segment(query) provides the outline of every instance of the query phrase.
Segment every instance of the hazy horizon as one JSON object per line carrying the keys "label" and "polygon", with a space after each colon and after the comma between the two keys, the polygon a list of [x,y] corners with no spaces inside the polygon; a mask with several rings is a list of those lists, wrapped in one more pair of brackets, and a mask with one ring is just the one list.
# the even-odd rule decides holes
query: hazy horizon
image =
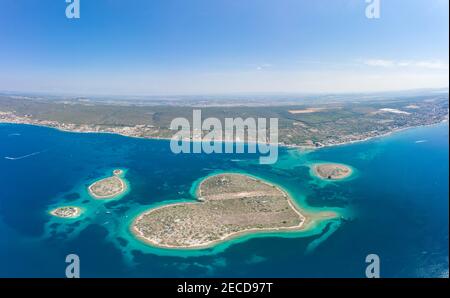
{"label": "hazy horizon", "polygon": [[383,91],[359,92],[312,92],[308,93],[304,92],[255,92],[233,93],[234,92],[219,94],[221,93],[208,93],[178,94],[129,94],[87,93],[59,92],[33,91],[0,90],[0,95],[11,96],[35,97],[39,96],[58,97],[60,96],[70,98],[86,98],[90,97],[95,98],[109,98],[113,99],[117,98],[126,99],[135,99],[156,98],[160,99],[167,98],[202,97],[218,97],[227,98],[266,97],[274,97],[279,96],[292,97],[305,96],[303,97],[316,96],[340,96],[351,95],[355,96],[359,95],[372,96],[390,95],[392,96],[400,94],[401,96],[405,94],[422,95],[433,93],[440,94],[450,92],[449,87],[442,87],[440,88],[426,88],[410,89]]}

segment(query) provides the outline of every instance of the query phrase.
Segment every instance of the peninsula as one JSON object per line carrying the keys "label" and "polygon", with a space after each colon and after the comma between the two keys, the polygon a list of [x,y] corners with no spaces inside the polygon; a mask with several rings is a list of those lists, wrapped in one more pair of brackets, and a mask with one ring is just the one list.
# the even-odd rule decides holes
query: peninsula
{"label": "peninsula", "polygon": [[75,218],[80,216],[81,214],[81,210],[79,207],[69,206],[65,206],[63,207],[59,207],[51,211],[50,212],[51,215],[62,218]]}
{"label": "peninsula", "polygon": [[340,180],[349,177],[352,173],[352,171],[350,167],[341,164],[329,163],[320,163],[322,164],[317,164],[313,166],[313,171],[315,175],[322,179],[333,180]]}
{"label": "peninsula", "polygon": [[[131,227],[132,232],[140,239],[154,246],[166,248],[200,248],[209,247],[238,235],[267,231],[278,231],[303,230],[311,220],[311,216],[298,209],[288,194],[280,188],[258,179],[242,174],[227,173],[209,177],[202,181],[197,190],[198,202],[188,203],[177,203],[145,211],[134,220]],[[335,213],[325,212],[319,215],[325,217],[335,217]]]}
{"label": "peninsula", "polygon": [[117,169],[113,171],[113,176],[105,178],[95,182],[88,187],[89,192],[94,198],[99,199],[112,199],[125,192],[126,188],[126,184],[121,177],[123,174],[123,170]]}

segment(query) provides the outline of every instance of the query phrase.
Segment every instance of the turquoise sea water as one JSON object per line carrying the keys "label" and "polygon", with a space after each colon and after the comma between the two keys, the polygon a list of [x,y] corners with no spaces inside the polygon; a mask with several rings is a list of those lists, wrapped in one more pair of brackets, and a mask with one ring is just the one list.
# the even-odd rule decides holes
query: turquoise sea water
{"label": "turquoise sea water", "polygon": [[[66,255],[72,253],[80,255],[82,277],[355,277],[364,277],[366,254],[379,254],[381,261],[381,275],[387,277],[425,277],[448,276],[448,203],[449,195],[448,124],[413,129],[365,142],[307,152],[281,148],[278,162],[273,165],[259,165],[257,154],[195,154],[175,155],[170,152],[169,142],[129,138],[110,134],[83,134],[63,132],[47,128],[23,125],[0,124],[0,277],[64,277]],[[206,250],[170,250],[153,248],[137,240],[130,232],[129,227],[134,217],[144,210],[172,202],[195,200],[195,187],[204,177],[225,171],[247,173],[279,185],[291,194],[298,205],[311,212],[329,210],[337,211],[343,218],[321,222],[306,232],[268,233],[240,237]],[[114,200],[94,200],[88,195],[87,186],[94,181],[110,175],[114,168],[126,169],[125,177],[129,187],[125,194]],[[310,166],[317,162],[335,162],[352,166],[354,173],[353,177],[337,182],[324,181],[310,175]],[[60,205],[74,205],[83,208],[83,215],[76,219],[59,219],[49,215],[48,211]]]}

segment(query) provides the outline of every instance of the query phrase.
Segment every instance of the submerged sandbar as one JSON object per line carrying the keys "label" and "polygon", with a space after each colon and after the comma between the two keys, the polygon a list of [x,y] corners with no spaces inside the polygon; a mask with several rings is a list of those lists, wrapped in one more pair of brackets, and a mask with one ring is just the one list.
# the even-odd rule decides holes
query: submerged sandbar
{"label": "submerged sandbar", "polygon": [[349,177],[352,173],[352,169],[346,165],[333,163],[323,163],[319,164],[313,165],[313,171],[315,175],[322,179],[331,180],[340,180]]}
{"label": "submerged sandbar", "polygon": [[[220,174],[206,178],[199,186],[197,190],[198,202],[173,204],[146,211],[137,217],[132,224],[131,230],[140,239],[154,246],[166,248],[197,248],[208,247],[238,235],[266,231],[279,231],[302,230],[311,219],[309,215],[297,208],[288,194],[280,188],[258,179],[246,175],[234,174]],[[335,217],[333,213],[323,213],[322,217]]]}
{"label": "submerged sandbar", "polygon": [[81,210],[79,207],[71,206],[66,206],[62,207],[59,207],[50,211],[50,214],[57,217],[64,218],[75,218],[80,216],[81,214]]}
{"label": "submerged sandbar", "polygon": [[112,199],[125,192],[126,188],[126,184],[121,177],[123,175],[123,171],[119,169],[113,170],[113,176],[105,178],[95,182],[88,187],[89,192],[94,198],[99,199]]}

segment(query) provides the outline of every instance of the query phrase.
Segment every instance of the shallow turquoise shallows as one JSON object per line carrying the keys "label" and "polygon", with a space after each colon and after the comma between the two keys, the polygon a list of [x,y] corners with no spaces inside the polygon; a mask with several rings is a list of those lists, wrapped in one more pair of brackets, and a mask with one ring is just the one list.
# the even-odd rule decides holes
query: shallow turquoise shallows
{"label": "shallow turquoise shallows", "polygon": [[[91,134],[69,133],[47,128],[24,125],[0,124],[0,272],[0,277],[65,277],[65,256],[74,253],[80,255],[81,277],[365,277],[365,259],[368,254],[379,254],[382,277],[448,277],[448,254],[449,146],[448,124],[416,128],[364,142],[312,151],[280,148],[278,163],[271,165],[260,165],[257,154],[172,154],[168,141],[138,139],[109,134]],[[197,250],[165,249],[152,247],[136,239],[129,229],[133,219],[145,210],[174,202],[194,201],[197,184],[207,176],[224,172],[245,173],[278,185],[291,195],[299,207],[309,212],[335,211],[340,217],[318,223],[307,231],[295,232],[250,234],[226,241],[208,249]],[[111,175],[112,169],[123,169],[127,191],[113,200],[96,200],[89,195],[87,188],[94,181]],[[312,164],[324,162],[341,163],[352,167],[353,175],[341,181],[324,181],[310,174]],[[76,206],[82,209],[81,217],[73,219],[63,219],[50,216],[49,211],[59,206]]]}

